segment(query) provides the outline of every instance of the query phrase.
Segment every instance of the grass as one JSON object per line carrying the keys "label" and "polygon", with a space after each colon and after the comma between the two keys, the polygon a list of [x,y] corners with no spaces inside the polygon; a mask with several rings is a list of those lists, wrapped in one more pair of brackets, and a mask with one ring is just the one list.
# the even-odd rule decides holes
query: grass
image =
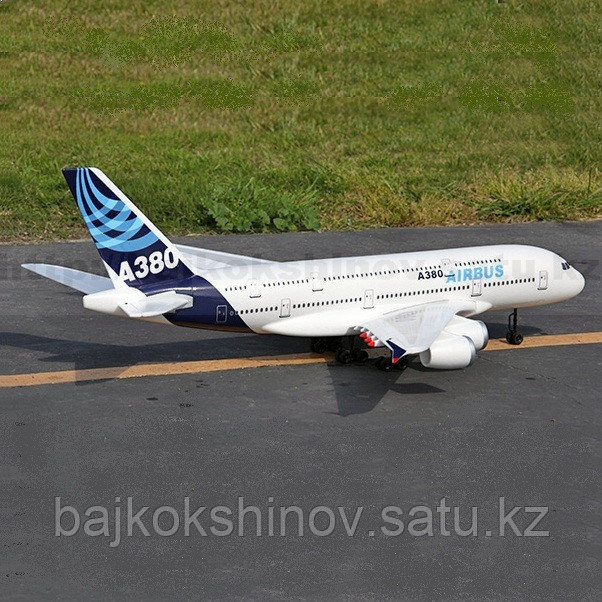
{"label": "grass", "polygon": [[151,0],[7,0],[0,7],[0,240],[65,238],[84,235],[82,222],[59,171],[65,165],[99,166],[166,232],[254,231],[596,218],[601,216],[600,130],[601,46],[598,2],[586,0],[547,1],[443,0],[258,0],[251,2],[189,0],[172,4]]}

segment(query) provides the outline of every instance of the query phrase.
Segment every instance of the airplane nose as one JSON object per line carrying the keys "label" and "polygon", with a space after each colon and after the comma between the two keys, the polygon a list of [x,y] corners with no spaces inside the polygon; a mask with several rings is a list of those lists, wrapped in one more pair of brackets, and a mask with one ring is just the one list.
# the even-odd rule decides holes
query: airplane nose
{"label": "airplane nose", "polygon": [[574,278],[573,284],[574,290],[574,294],[575,296],[581,293],[584,288],[585,284],[585,280],[583,275],[575,269],[576,274],[576,278]]}

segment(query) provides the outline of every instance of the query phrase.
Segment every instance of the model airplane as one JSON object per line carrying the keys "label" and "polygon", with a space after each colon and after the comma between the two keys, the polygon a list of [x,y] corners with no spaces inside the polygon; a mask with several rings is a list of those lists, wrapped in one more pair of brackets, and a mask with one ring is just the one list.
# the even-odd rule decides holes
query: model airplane
{"label": "model airplane", "polygon": [[85,293],[83,307],[104,313],[197,328],[244,331],[312,338],[312,350],[321,354],[331,347],[340,363],[364,362],[368,357],[365,347],[387,347],[391,354],[376,361],[381,370],[407,366],[408,357],[418,355],[424,367],[456,370],[470,365],[489,339],[485,323],[469,318],[492,309],[511,308],[507,338],[510,344],[520,344],[523,338],[517,329],[517,308],[558,302],[577,296],[584,287],[584,277],[557,254],[534,246],[496,245],[358,257],[285,262],[272,261],[173,244],[142,213],[100,170],[93,168],[72,168],[62,170],[108,273],[108,278],[64,267],[44,264],[23,264],[24,268]]}

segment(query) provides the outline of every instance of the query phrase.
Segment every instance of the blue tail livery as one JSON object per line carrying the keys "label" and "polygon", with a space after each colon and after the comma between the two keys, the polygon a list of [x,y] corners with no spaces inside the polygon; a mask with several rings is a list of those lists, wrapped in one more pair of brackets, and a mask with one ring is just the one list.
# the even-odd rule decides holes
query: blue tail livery
{"label": "blue tail livery", "polygon": [[135,288],[143,288],[147,285],[155,285],[166,281],[181,280],[193,274],[180,252],[150,221],[109,179],[103,172],[95,168],[65,168],[63,173],[91,235],[109,274],[116,286],[122,283]]}

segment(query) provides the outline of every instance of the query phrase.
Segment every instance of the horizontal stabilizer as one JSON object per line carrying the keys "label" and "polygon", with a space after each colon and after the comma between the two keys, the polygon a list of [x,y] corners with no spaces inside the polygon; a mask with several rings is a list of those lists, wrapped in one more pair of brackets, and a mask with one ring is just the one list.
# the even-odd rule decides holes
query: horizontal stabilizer
{"label": "horizontal stabilizer", "polygon": [[158,316],[192,306],[193,300],[190,296],[170,291],[148,296],[138,289],[128,288],[112,289],[84,296],[83,303],[85,308],[103,313],[115,315],[125,315],[131,318],[146,318]]}
{"label": "horizontal stabilizer", "polygon": [[84,272],[74,269],[61,266],[46,264],[22,264],[23,268],[79,291],[88,294],[95,293],[113,288],[110,278]]}
{"label": "horizontal stabilizer", "polygon": [[131,318],[154,317],[180,309],[192,306],[192,299],[190,296],[176,293],[172,291],[142,298],[129,298],[121,303],[119,303],[119,307]]}

